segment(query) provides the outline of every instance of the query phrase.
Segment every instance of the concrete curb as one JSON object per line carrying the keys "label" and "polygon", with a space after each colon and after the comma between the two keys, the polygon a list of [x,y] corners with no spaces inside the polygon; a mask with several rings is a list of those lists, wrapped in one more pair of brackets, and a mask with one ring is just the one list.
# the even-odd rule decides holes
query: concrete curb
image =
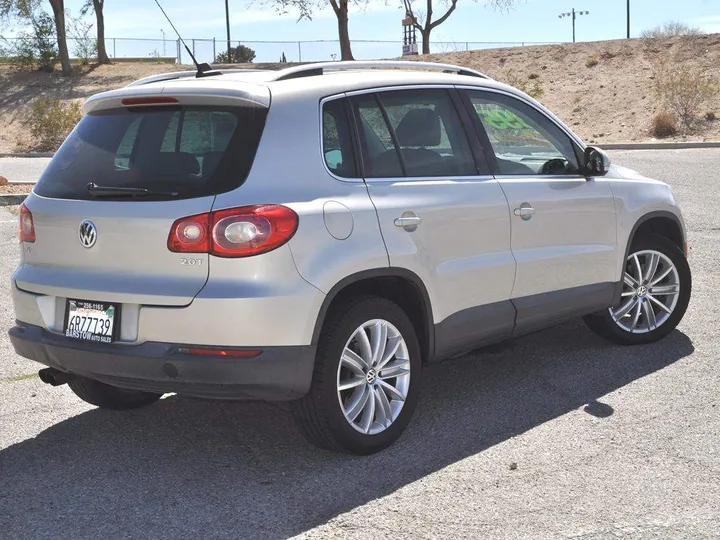
{"label": "concrete curb", "polygon": [[31,152],[27,153],[0,153],[0,158],[50,158],[54,156],[55,152]]}
{"label": "concrete curb", "polygon": [[616,143],[600,144],[596,143],[593,145],[605,150],[660,150],[685,149],[720,148],[720,142],[670,142],[666,143]]}
{"label": "concrete curb", "polygon": [[8,194],[4,195],[0,194],[0,207],[6,206],[10,206],[19,205],[23,203],[25,199],[29,194]]}

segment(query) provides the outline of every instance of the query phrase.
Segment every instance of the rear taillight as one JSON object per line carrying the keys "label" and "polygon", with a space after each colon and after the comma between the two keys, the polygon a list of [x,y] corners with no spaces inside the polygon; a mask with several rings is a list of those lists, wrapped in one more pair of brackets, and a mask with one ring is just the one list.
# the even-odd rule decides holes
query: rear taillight
{"label": "rear taillight", "polygon": [[19,219],[19,240],[22,242],[28,242],[30,243],[35,242],[36,238],[33,218],[31,213],[23,203],[20,208]]}
{"label": "rear taillight", "polygon": [[284,206],[276,205],[257,205],[213,212],[179,219],[173,224],[168,240],[168,249],[173,252],[188,253],[208,253],[216,256],[229,258],[253,256],[273,250],[289,241],[296,231],[298,224],[298,216],[294,211]]}

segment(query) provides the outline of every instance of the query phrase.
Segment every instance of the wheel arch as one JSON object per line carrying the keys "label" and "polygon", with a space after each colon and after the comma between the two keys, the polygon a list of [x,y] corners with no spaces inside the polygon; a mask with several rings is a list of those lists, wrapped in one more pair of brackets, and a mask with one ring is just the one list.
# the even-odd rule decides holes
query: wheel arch
{"label": "wheel arch", "polygon": [[[639,235],[644,234],[656,234],[666,237],[679,247],[678,248],[686,254],[686,239],[683,227],[679,217],[675,214],[669,211],[664,211],[660,210],[647,213],[640,217],[636,222],[630,232],[623,257],[621,261],[622,268],[624,268],[625,262],[629,256],[634,239]],[[614,298],[615,304],[620,301],[622,290],[622,278],[616,285],[615,297]]]}
{"label": "wheel arch", "polygon": [[435,345],[434,326],[431,303],[426,287],[419,276],[411,271],[403,268],[391,267],[361,271],[346,277],[339,282],[329,291],[320,308],[312,337],[312,344],[317,345],[328,313],[333,306],[349,297],[362,294],[371,294],[386,298],[398,304],[407,314],[416,330],[422,353],[422,360],[424,364],[433,357]]}

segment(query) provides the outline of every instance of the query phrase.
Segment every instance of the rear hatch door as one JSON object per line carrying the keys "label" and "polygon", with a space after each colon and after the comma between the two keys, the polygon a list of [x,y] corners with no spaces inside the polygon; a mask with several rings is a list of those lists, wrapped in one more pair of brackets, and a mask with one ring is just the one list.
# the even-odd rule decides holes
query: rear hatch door
{"label": "rear hatch door", "polygon": [[210,212],[216,195],[239,187],[249,172],[263,129],[269,103],[268,89],[251,84],[243,94],[235,83],[233,90],[214,95],[206,86],[176,83],[165,88],[151,85],[99,96],[88,103],[85,115],[52,160],[25,204],[33,215],[36,242],[24,244],[21,264],[14,277],[18,287],[29,292],[89,301],[175,306],[188,305],[207,282],[209,270],[208,255],[175,253],[168,250],[168,237],[176,219]]}

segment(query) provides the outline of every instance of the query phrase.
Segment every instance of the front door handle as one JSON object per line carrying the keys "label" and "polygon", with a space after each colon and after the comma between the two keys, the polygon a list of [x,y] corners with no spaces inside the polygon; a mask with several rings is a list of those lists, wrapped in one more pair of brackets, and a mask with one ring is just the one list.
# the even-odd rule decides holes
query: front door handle
{"label": "front door handle", "polygon": [[535,209],[528,203],[522,203],[520,207],[514,209],[514,215],[520,217],[526,221],[531,219],[535,212]]}
{"label": "front door handle", "polygon": [[404,212],[402,216],[395,219],[394,223],[396,227],[402,228],[409,232],[413,232],[422,221],[422,219],[418,216],[412,212]]}

